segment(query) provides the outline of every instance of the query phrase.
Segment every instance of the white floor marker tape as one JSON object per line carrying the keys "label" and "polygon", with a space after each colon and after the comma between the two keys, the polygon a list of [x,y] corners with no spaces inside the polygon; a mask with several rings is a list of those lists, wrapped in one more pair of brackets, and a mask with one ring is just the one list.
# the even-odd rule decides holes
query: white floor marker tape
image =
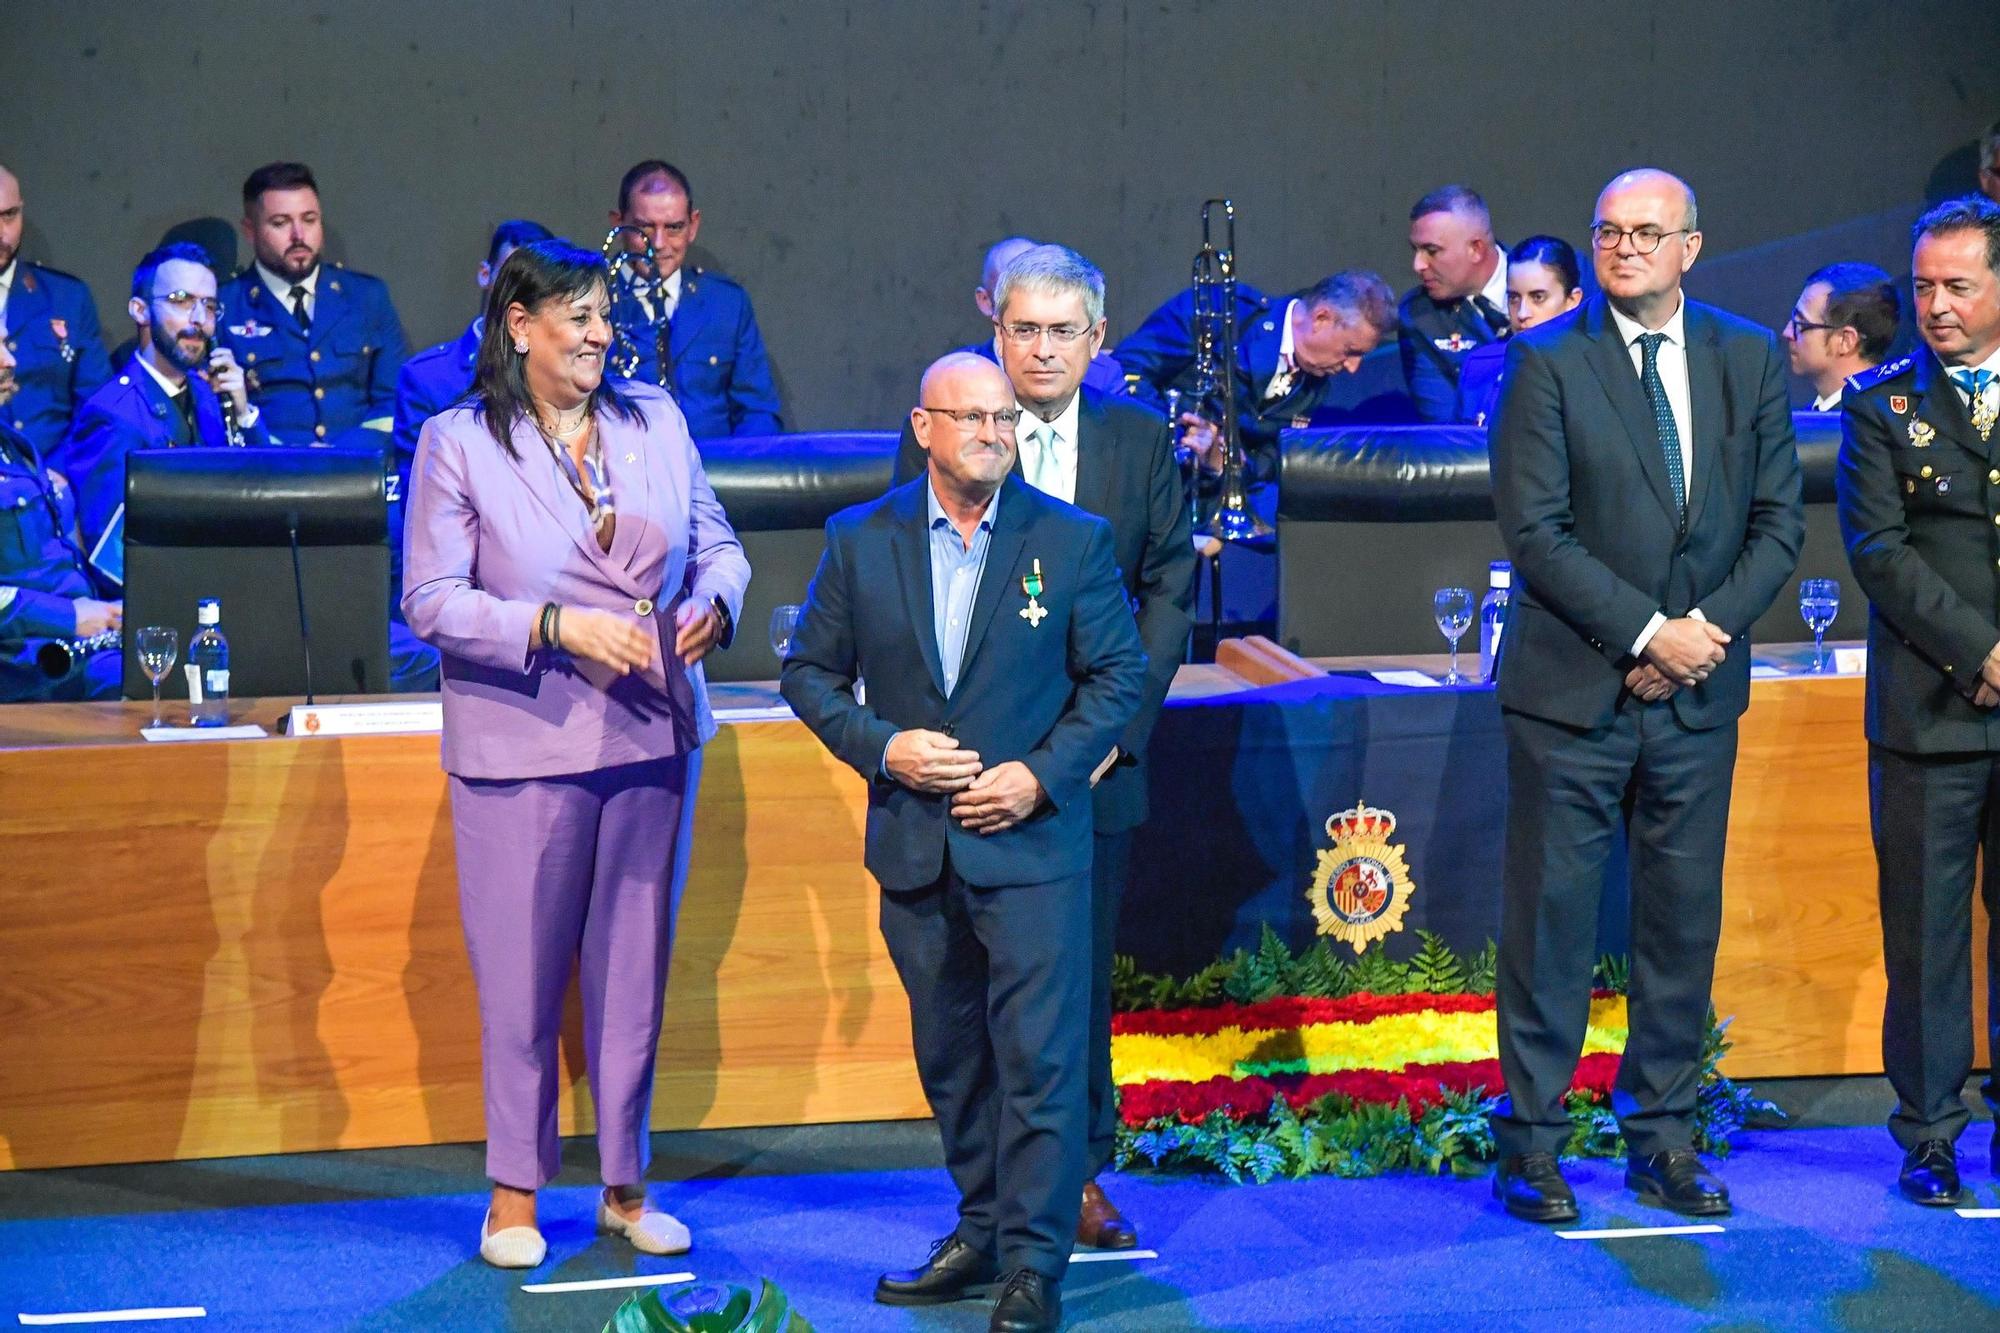
{"label": "white floor marker tape", "polygon": [[205,1318],[207,1313],[204,1307],[196,1306],[179,1307],[158,1307],[48,1314],[19,1313],[19,1324],[26,1326],[56,1326]]}
{"label": "white floor marker tape", "polygon": [[1965,1207],[1955,1209],[1956,1213],[1960,1218],[1979,1220],[2000,1219],[2000,1208]]}
{"label": "white floor marker tape", "polygon": [[1604,1240],[1712,1234],[1721,1234],[1725,1230],[1722,1226],[1713,1224],[1696,1225],[1559,1231],[1555,1235],[1567,1240]]}
{"label": "white floor marker tape", "polygon": [[1149,1249],[1134,1249],[1121,1251],[1092,1251],[1073,1253],[1070,1263],[1135,1261],[1159,1258],[1158,1251]]}
{"label": "white floor marker tape", "polygon": [[670,1285],[694,1280],[696,1275],[690,1272],[551,1283],[524,1284],[520,1289],[525,1292],[540,1294],[556,1294],[589,1291]]}

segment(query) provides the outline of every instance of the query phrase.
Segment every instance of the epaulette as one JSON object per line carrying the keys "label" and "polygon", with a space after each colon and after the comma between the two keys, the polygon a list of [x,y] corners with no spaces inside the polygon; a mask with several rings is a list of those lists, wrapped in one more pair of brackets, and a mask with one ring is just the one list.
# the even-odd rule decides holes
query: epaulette
{"label": "epaulette", "polygon": [[1845,385],[1848,392],[1860,393],[1886,380],[1911,372],[1914,366],[1914,358],[1908,354],[1895,359],[1861,371],[1847,378]]}

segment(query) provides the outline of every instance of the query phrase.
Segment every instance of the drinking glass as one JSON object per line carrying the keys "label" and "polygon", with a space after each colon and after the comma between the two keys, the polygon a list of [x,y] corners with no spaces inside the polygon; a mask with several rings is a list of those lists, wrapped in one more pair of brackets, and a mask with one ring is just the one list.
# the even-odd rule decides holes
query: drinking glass
{"label": "drinking glass", "polygon": [[788,655],[795,637],[802,609],[799,604],[783,604],[773,609],[769,629],[769,639],[772,650],[781,662]]}
{"label": "drinking glass", "polygon": [[138,661],[151,681],[153,709],[150,727],[161,727],[161,683],[174,666],[178,653],[178,632],[174,627],[148,626],[138,630],[134,643]]}
{"label": "drinking glass", "polygon": [[1459,640],[1471,625],[1474,602],[1472,590],[1461,587],[1447,587],[1436,592],[1434,596],[1434,619],[1440,632],[1449,640],[1451,648],[1451,665],[1443,684],[1457,685],[1465,682],[1458,668]]}
{"label": "drinking glass", "polygon": [[1823,645],[1824,633],[1838,615],[1841,589],[1837,580],[1819,578],[1802,580],[1799,586],[1799,606],[1802,617],[1814,636],[1813,672],[1825,672],[1826,666]]}

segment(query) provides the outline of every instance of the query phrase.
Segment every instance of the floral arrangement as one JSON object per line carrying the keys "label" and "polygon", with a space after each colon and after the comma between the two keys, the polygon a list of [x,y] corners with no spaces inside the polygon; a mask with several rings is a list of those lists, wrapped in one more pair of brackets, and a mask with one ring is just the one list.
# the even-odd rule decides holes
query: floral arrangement
{"label": "floral arrangement", "polygon": [[[1215,1171],[1237,1181],[1328,1174],[1360,1177],[1397,1169],[1472,1175],[1494,1157],[1490,1121],[1501,1089],[1493,995],[1494,948],[1461,959],[1430,932],[1418,931],[1420,950],[1406,962],[1394,962],[1376,947],[1346,962],[1322,940],[1296,957],[1267,925],[1257,951],[1240,951],[1183,980],[1139,973],[1126,957],[1114,965],[1113,1070],[1121,1101],[1117,1164]],[[1609,1099],[1626,1036],[1625,963],[1609,957],[1600,963],[1583,1055],[1569,1096],[1572,1155],[1613,1156],[1624,1151]],[[1773,1109],[1719,1073],[1727,1038],[1711,1015],[1698,1112],[1697,1147],[1723,1154],[1746,1116]]]}

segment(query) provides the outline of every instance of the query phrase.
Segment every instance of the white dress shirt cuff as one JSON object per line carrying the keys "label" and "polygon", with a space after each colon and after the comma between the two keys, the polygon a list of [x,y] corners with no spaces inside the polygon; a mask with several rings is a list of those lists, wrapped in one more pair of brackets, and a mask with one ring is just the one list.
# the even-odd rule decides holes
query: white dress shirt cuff
{"label": "white dress shirt cuff", "polygon": [[1629,654],[1634,657],[1639,657],[1660,628],[1664,626],[1667,618],[1661,612],[1655,612],[1633,643]]}

